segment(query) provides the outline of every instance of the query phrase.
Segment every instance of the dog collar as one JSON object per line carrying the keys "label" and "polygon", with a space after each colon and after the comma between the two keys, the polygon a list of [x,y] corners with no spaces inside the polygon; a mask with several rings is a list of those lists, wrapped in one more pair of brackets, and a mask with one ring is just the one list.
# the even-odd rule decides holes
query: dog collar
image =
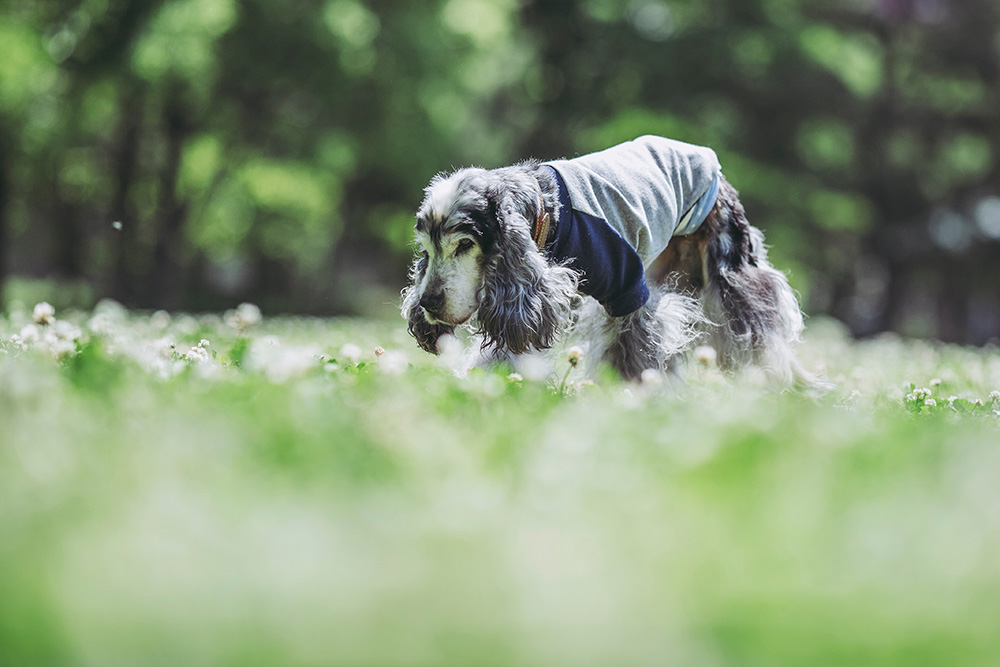
{"label": "dog collar", "polygon": [[536,218],[532,227],[532,238],[539,250],[542,250],[547,242],[550,228],[550,215],[546,210],[541,187],[536,178],[537,194],[537,211]]}

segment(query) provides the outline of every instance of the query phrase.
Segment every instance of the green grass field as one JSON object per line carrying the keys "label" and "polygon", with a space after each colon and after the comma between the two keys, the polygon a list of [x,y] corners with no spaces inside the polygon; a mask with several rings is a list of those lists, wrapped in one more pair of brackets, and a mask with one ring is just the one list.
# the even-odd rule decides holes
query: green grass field
{"label": "green grass field", "polygon": [[561,364],[554,380],[509,377],[504,368],[455,377],[448,363],[417,351],[400,321],[255,319],[252,311],[209,317],[133,314],[107,303],[88,313],[15,312],[0,320],[0,665],[711,665],[1000,665],[1000,394],[1000,353],[886,338],[854,344],[831,323],[813,322],[801,354],[807,366],[822,370],[838,387],[822,399],[769,391],[750,376],[729,379],[695,361],[684,386],[627,386],[609,378],[591,386],[572,374],[560,394]]}

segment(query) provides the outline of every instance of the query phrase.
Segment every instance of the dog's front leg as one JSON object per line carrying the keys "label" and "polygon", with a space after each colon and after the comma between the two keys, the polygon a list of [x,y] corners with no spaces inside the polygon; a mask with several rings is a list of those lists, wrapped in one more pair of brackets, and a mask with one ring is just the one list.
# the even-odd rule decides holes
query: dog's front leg
{"label": "dog's front leg", "polygon": [[690,296],[673,291],[669,287],[661,285],[651,291],[650,298],[642,308],[624,317],[608,319],[605,329],[609,342],[601,358],[628,380],[639,380],[646,369],[672,374],[679,374],[685,353],[700,336],[706,321],[699,302]]}
{"label": "dog's front leg", "polygon": [[661,343],[662,337],[656,326],[655,305],[648,303],[638,310],[622,317],[608,318],[607,327],[610,334],[610,341],[604,352],[603,360],[610,365],[626,380],[635,381],[640,380],[643,372],[648,369],[659,371],[665,370],[666,360],[662,353]]}

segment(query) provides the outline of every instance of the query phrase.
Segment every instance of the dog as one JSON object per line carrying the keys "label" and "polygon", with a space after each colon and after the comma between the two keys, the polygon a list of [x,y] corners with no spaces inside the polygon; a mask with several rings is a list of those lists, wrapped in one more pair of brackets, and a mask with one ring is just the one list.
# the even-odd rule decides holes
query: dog
{"label": "dog", "polygon": [[480,337],[484,359],[499,360],[550,348],[565,334],[586,339],[587,359],[612,366],[625,380],[640,380],[649,369],[675,375],[696,342],[713,345],[719,366],[726,371],[756,365],[781,382],[809,384],[814,380],[796,360],[794,347],[804,329],[802,312],[785,276],[768,262],[763,233],[749,223],[735,188],[724,178],[714,150],[660,137],[644,136],[591,155],[548,162],[533,160],[491,170],[472,167],[434,176],[416,215],[415,236],[419,247],[402,300],[402,313],[420,348],[436,354],[440,337],[467,323]]}

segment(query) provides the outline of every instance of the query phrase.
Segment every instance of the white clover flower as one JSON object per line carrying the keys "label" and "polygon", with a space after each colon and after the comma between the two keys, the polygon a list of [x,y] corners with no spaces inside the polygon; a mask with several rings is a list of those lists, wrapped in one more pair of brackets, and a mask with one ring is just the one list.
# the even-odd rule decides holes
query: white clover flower
{"label": "white clover flower", "polygon": [[991,403],[995,403],[1000,402],[1000,391],[994,390],[989,393],[988,398]]}
{"label": "white clover flower", "polygon": [[548,359],[541,353],[536,352],[518,356],[514,359],[515,371],[528,381],[533,382],[544,382],[554,370]]}
{"label": "white clover flower", "polygon": [[157,358],[164,359],[171,359],[174,355],[176,351],[176,345],[169,339],[164,337],[155,340],[149,344],[149,348]]}
{"label": "white clover flower", "polygon": [[20,330],[19,335],[26,347],[31,346],[39,341],[41,334],[39,328],[34,324],[27,324]]}
{"label": "white clover flower", "polygon": [[118,325],[110,314],[102,312],[98,312],[90,317],[86,325],[89,331],[100,336],[109,336],[114,333]]}
{"label": "white clover flower", "polygon": [[47,327],[44,334],[41,338],[40,347],[55,359],[61,359],[74,354],[77,350],[77,341],[82,335],[81,329],[70,323],[65,321],[54,321],[53,326]]}
{"label": "white clover flower", "polygon": [[507,377],[507,381],[511,383],[518,384],[523,383],[524,379],[522,375],[518,373],[514,372],[515,373],[510,373]]}
{"label": "white clover flower", "polygon": [[53,328],[53,332],[60,337],[69,340],[76,340],[82,337],[82,331],[76,326],[69,322],[62,320],[56,322]]}
{"label": "white clover flower", "polygon": [[323,358],[317,346],[283,346],[279,340],[271,335],[252,342],[247,354],[247,368],[251,370],[261,372],[273,383],[283,383],[295,377],[303,375],[307,372],[320,366]]}
{"label": "white clover flower", "polygon": [[57,336],[51,336],[47,335],[43,341],[44,350],[57,360],[73,355],[77,349],[74,341],[61,338]]}
{"label": "white clover flower", "polygon": [[941,385],[943,381],[942,380],[941,378],[932,378],[929,383],[930,387],[935,387]]}
{"label": "white clover flower", "polygon": [[402,375],[409,366],[409,361],[405,354],[397,350],[391,350],[387,351],[380,345],[375,347],[375,362],[378,366],[379,370],[390,375]]}
{"label": "white clover flower", "polygon": [[23,351],[27,350],[27,345],[19,334],[13,334],[10,338],[10,345],[15,349],[19,351]]}
{"label": "white clover flower", "polygon": [[363,351],[359,346],[352,343],[345,343],[340,350],[340,356],[342,357],[351,363],[356,364],[363,356]]}
{"label": "white clover flower", "polygon": [[409,364],[407,356],[400,351],[390,350],[377,356],[378,368],[389,375],[402,375],[408,368]]}
{"label": "white clover flower", "polygon": [[653,387],[663,385],[663,379],[662,374],[657,369],[651,368],[647,369],[643,370],[640,376],[640,383],[645,386],[649,386]]}
{"label": "white clover flower", "polygon": [[166,310],[157,310],[150,316],[150,324],[155,328],[159,330],[164,330],[171,324],[171,316]]}
{"label": "white clover flower", "polygon": [[190,363],[203,363],[209,361],[211,357],[210,352],[207,350],[210,344],[208,340],[202,339],[197,346],[193,347],[185,353],[181,355],[182,359]]}
{"label": "white clover flower", "polygon": [[235,310],[226,312],[226,321],[228,325],[235,329],[240,333],[244,333],[262,322],[262,313],[257,305],[250,303],[241,303]]}
{"label": "white clover flower", "polygon": [[32,317],[35,323],[45,326],[52,324],[55,319],[55,310],[53,306],[47,302],[40,302],[34,306]]}
{"label": "white clover flower", "polygon": [[162,380],[167,380],[178,374],[187,366],[185,356],[176,354],[176,345],[168,339],[161,338],[144,347],[135,357],[136,361],[148,372]]}
{"label": "white clover flower", "polygon": [[453,334],[444,334],[437,339],[437,350],[438,352],[436,362],[456,375],[462,375],[469,370],[469,366],[467,362],[464,347],[460,339]]}
{"label": "white clover flower", "polygon": [[199,323],[195,318],[187,314],[181,314],[174,319],[174,330],[181,335],[193,335],[199,328]]}
{"label": "white clover flower", "polygon": [[862,398],[862,395],[860,391],[856,389],[851,391],[849,395],[841,397],[835,404],[836,408],[849,409],[857,406]]}
{"label": "white clover flower", "polygon": [[717,353],[713,346],[707,345],[699,345],[694,350],[694,357],[698,362],[707,367],[714,366],[717,360]]}
{"label": "white clover flower", "polygon": [[932,398],[927,398],[924,402],[924,406],[929,407],[936,407],[937,405],[936,401]]}
{"label": "white clover flower", "polygon": [[193,347],[181,356],[182,358],[189,363],[201,363],[205,362],[209,359],[209,355],[208,351],[200,347]]}
{"label": "white clover flower", "polygon": [[619,404],[623,409],[631,411],[638,409],[643,406],[643,401],[640,396],[637,396],[628,386],[622,390],[620,395]]}
{"label": "white clover flower", "polygon": [[579,346],[572,346],[566,350],[567,360],[571,366],[576,367],[581,359],[584,357],[584,350]]}
{"label": "white clover flower", "polygon": [[95,307],[92,315],[85,326],[93,333],[110,337],[124,329],[129,316],[128,310],[122,304],[110,299],[102,299]]}

